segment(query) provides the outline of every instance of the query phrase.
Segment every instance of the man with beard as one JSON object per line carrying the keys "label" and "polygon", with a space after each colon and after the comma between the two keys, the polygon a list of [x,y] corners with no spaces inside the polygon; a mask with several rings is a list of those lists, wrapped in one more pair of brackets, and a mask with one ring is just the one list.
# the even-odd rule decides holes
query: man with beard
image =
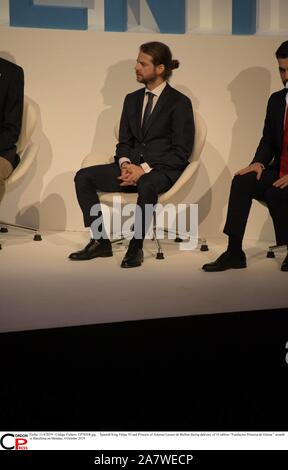
{"label": "man with beard", "polygon": [[[242,242],[251,205],[253,199],[264,201],[267,205],[273,221],[277,245],[288,245],[288,117],[287,106],[288,98],[287,94],[288,70],[288,40],[280,45],[275,54],[278,62],[281,79],[285,88],[272,94],[268,102],[267,111],[262,137],[253,160],[249,166],[237,172],[233,180],[230,195],[227,217],[224,232],[229,237],[227,250],[215,261],[204,265],[203,270],[209,272],[222,271],[233,268],[246,268],[246,256],[242,249]],[[288,253],[280,266],[282,271],[288,271]]]}
{"label": "man with beard", "polygon": [[[188,159],[192,151],[195,132],[192,105],[190,99],[169,85],[168,81],[172,74],[172,70],[179,67],[179,62],[173,59],[169,46],[159,42],[150,42],[141,45],[135,68],[137,81],[146,87],[127,95],[124,102],[119,131],[119,142],[116,147],[115,163],[88,167],[76,172],[75,181],[77,198],[83,213],[85,227],[92,227],[92,239],[81,251],[70,254],[69,258],[75,261],[92,259],[98,257],[109,257],[113,254],[110,240],[104,229],[101,210],[97,216],[90,215],[91,207],[100,202],[97,191],[112,192],[137,192],[138,196],[135,214],[134,235],[130,241],[128,249],[120,267],[127,268],[140,266],[143,261],[143,240],[152,220],[153,208],[157,202],[159,194],[167,191],[175,182],[188,164]],[[99,229],[97,235],[93,227],[95,220]]]}

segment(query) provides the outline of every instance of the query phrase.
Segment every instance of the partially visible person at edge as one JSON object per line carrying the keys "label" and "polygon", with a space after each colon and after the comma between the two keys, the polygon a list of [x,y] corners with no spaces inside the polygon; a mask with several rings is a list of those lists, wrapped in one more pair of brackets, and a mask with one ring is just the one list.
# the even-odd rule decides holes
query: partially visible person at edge
{"label": "partially visible person at edge", "polygon": [[20,134],[22,122],[24,93],[24,73],[21,67],[0,57],[0,204],[5,194],[5,182],[19,163],[19,157],[16,150],[16,144]]}
{"label": "partially visible person at edge", "polygon": [[[246,257],[242,247],[242,243],[253,198],[265,202],[267,205],[273,222],[277,245],[288,245],[288,114],[287,110],[288,62],[288,40],[280,45],[275,54],[278,62],[280,75],[284,88],[270,96],[268,103],[263,134],[252,162],[246,167],[237,172],[232,182],[226,222],[223,232],[228,235],[228,243],[227,250],[223,253],[213,262],[204,264],[203,270],[208,272],[223,271],[229,269],[246,268]],[[281,264],[281,271],[288,271],[288,253]]]}

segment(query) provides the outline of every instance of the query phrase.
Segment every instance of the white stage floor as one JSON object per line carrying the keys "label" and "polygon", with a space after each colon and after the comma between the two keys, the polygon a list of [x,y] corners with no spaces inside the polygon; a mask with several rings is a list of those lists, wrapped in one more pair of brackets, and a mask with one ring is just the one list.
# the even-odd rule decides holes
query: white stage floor
{"label": "white stage floor", "polygon": [[280,272],[280,265],[287,251],[278,252],[275,259],[266,259],[266,253],[269,242],[246,241],[245,248],[249,268],[216,273],[202,272],[201,265],[214,259],[225,249],[226,239],[208,239],[210,251],[206,252],[195,251],[179,251],[178,247],[173,241],[167,240],[163,242],[165,260],[155,260],[156,246],[152,241],[145,242],[145,262],[140,268],[128,269],[121,269],[120,264],[125,252],[124,246],[115,248],[114,257],[80,262],[73,262],[67,259],[68,253],[82,248],[88,241],[87,234],[83,232],[43,232],[43,242],[33,242],[31,236],[14,229],[7,234],[0,234],[1,249],[0,254],[0,275],[1,299],[0,332],[2,332],[93,324],[145,319],[288,307],[288,273]]}

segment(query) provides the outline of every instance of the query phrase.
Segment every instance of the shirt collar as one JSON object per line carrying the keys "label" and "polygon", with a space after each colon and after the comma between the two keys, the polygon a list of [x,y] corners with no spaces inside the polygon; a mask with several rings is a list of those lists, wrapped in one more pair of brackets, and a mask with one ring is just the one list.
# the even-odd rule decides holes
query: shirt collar
{"label": "shirt collar", "polygon": [[163,91],[167,84],[167,83],[165,80],[164,82],[159,85],[159,86],[155,88],[151,91],[147,88],[145,88],[145,93],[150,92],[152,92],[155,96],[159,97]]}

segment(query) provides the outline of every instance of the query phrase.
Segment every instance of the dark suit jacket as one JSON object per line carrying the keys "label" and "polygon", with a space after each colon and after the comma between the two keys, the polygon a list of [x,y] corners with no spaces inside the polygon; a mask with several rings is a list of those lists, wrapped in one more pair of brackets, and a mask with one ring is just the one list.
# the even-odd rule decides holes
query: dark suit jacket
{"label": "dark suit jacket", "polygon": [[15,64],[1,58],[0,59],[0,156],[5,158],[10,161],[15,168],[20,160],[16,152],[16,143],[19,137],[21,129],[23,109],[24,85],[24,76],[23,69]]}
{"label": "dark suit jacket", "polygon": [[279,171],[280,167],[280,160],[282,149],[284,126],[284,120],[286,103],[285,99],[286,93],[286,88],[271,95],[268,102],[263,134],[257,149],[253,162],[258,162],[263,163],[265,167],[271,168]]}
{"label": "dark suit jacket", "polygon": [[178,91],[167,84],[160,96],[149,119],[145,133],[142,132],[141,127],[142,110],[145,91],[144,88],[127,95],[125,99],[120,123],[119,138],[119,142],[117,145],[115,159],[117,163],[121,157],[128,157],[132,163],[139,164],[141,156],[153,169],[159,170],[168,176],[172,183],[174,183],[186,167],[193,148],[195,130],[192,106],[190,99]]}

